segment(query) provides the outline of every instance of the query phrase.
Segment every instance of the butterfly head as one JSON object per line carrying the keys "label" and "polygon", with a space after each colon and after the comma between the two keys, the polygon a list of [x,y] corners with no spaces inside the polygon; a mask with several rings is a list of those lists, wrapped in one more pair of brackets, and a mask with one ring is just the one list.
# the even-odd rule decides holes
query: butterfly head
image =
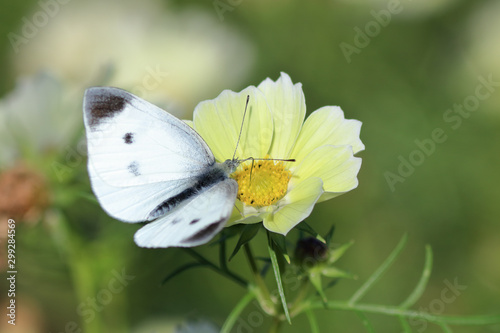
{"label": "butterfly head", "polygon": [[229,174],[233,173],[235,171],[242,161],[237,159],[233,159],[235,158],[231,159],[228,159],[222,163],[223,168],[226,173]]}

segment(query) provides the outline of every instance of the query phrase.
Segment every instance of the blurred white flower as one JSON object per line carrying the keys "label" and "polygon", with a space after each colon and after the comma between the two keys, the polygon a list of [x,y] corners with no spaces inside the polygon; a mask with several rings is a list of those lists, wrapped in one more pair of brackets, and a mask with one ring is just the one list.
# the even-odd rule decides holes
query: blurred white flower
{"label": "blurred white flower", "polygon": [[[466,52],[468,58],[463,69],[473,76],[469,79],[473,82],[481,75],[486,76],[491,75],[495,82],[500,82],[500,44],[497,39],[500,33],[500,1],[483,2],[470,16],[466,38],[468,48]],[[500,94],[496,91],[489,98],[481,102],[483,106],[487,106],[486,110],[491,110],[492,114],[499,115],[498,106],[500,103]]]}
{"label": "blurred white flower", "polygon": [[251,68],[254,51],[250,44],[226,24],[222,26],[215,13],[206,13],[196,9],[184,10],[166,7],[159,1],[136,2],[132,1],[73,1],[61,6],[57,14],[26,44],[19,47],[19,52],[13,56],[17,71],[22,74],[28,74],[48,68],[64,79],[74,80],[81,85],[91,85],[107,65],[113,65],[115,73],[108,84],[126,89],[141,97],[156,103],[168,102],[169,111],[179,114],[176,109],[192,111],[198,101],[213,95],[224,88],[238,85]]}
{"label": "blurred white flower", "polygon": [[15,89],[0,100],[0,169],[11,167],[18,161],[32,161],[31,165],[36,164],[40,157],[47,153],[60,153],[75,139],[79,129],[82,125],[81,106],[81,95],[79,91],[72,91],[64,86],[53,76],[47,73],[40,73],[31,77],[19,78]]}

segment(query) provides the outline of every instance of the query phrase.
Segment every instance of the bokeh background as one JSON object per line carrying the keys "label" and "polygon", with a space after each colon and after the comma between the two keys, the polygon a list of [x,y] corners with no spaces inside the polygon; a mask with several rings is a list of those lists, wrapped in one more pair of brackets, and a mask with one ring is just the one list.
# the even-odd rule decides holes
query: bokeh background
{"label": "bokeh background", "polygon": [[[239,90],[267,78],[277,79],[281,70],[303,85],[308,113],[324,105],[341,105],[347,117],[363,121],[361,137],[366,146],[357,190],[316,206],[307,222],[322,234],[335,224],[334,243],[355,242],[338,266],[356,274],[359,280],[343,280],[327,291],[329,299],[347,300],[387,256],[405,232],[409,237],[407,247],[390,271],[363,300],[369,303],[397,305],[406,298],[419,278],[423,265],[425,244],[433,246],[434,266],[428,288],[414,309],[460,315],[500,313],[500,153],[500,1],[431,0],[388,0],[300,1],[296,0],[134,1],[32,0],[0,1],[0,185],[2,314],[7,303],[5,246],[8,217],[16,219],[17,327],[8,325],[4,314],[0,324],[0,332],[171,332],[185,320],[198,320],[196,331],[219,327],[246,290],[205,268],[188,271],[161,286],[162,279],[179,266],[193,260],[180,249],[138,249],[131,239],[137,227],[111,220],[93,200],[86,172],[86,157],[81,110],[83,91],[91,85],[112,85],[127,89],[188,120],[198,102],[216,97],[223,89]],[[359,318],[353,313],[317,310],[321,332],[364,332]],[[270,323],[251,303],[236,326],[235,332],[265,332]],[[397,319],[381,316],[369,316],[378,332],[400,332]],[[305,315],[284,326],[282,332],[302,332],[310,330]],[[439,302],[448,282],[463,286],[453,302]],[[241,252],[228,265],[243,275],[250,274]],[[457,327],[455,332],[500,332],[499,326]],[[257,255],[266,256],[266,234],[260,233],[252,245]],[[207,245],[196,249],[216,262],[218,248]],[[414,332],[441,332],[436,326],[413,323]],[[435,130],[442,131],[439,142],[429,143]],[[292,247],[299,233],[292,231],[287,238]],[[427,154],[417,142],[427,142]]]}

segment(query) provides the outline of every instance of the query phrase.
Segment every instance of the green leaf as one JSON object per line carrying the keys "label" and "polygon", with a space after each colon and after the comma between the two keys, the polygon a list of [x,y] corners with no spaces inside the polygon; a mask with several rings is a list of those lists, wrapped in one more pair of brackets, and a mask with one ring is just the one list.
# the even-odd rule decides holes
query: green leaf
{"label": "green leaf", "polygon": [[326,235],[325,238],[326,244],[329,245],[333,236],[334,230],[335,230],[335,226],[333,224],[330,229]]}
{"label": "green leaf", "polygon": [[324,243],[327,241],[308,224],[304,221],[302,222],[296,226],[297,229],[311,235]]}
{"label": "green leaf", "polygon": [[256,236],[261,226],[260,222],[255,224],[249,224],[245,225],[245,226],[241,232],[241,234],[233,252],[229,258],[229,261],[237,254],[241,247],[242,246],[247,243]]}
{"label": "green leaf", "polygon": [[329,263],[333,263],[337,261],[339,258],[343,256],[343,255],[347,250],[347,249],[351,247],[354,243],[355,242],[351,241],[350,242],[343,245],[336,249],[332,250],[328,260]]}
{"label": "green leaf", "polygon": [[204,266],[208,266],[206,265],[208,264],[204,263],[197,262],[195,263],[186,264],[180,267],[166,277],[165,277],[161,283],[162,285],[164,284],[174,277],[183,272],[192,268]]}
{"label": "green leaf", "polygon": [[[500,315],[459,316],[453,316],[435,315],[428,312],[403,309],[396,306],[365,304],[358,303],[352,304],[347,301],[328,301],[327,305],[330,310],[360,311],[365,313],[382,314],[392,316],[400,316],[406,318],[417,319],[421,319],[438,325],[442,324],[451,325],[489,325],[500,324]],[[305,309],[320,309],[324,308],[324,303],[316,301],[317,302],[311,301]]]}
{"label": "green leaf", "polygon": [[321,274],[327,277],[334,278],[349,278],[354,279],[355,277],[356,276],[351,273],[349,273],[341,270],[335,267],[326,267],[321,270]]}
{"label": "green leaf", "polygon": [[[274,273],[278,288],[280,297],[283,307],[285,316],[289,324],[291,324],[291,321],[289,313],[283,286],[282,282],[281,277],[278,261],[271,237],[269,237],[268,245],[268,249],[270,256]],[[268,231],[268,237],[270,234]]]}
{"label": "green leaf", "polygon": [[388,257],[374,273],[370,277],[356,292],[349,301],[349,304],[353,305],[355,303],[365,295],[369,290],[382,276],[389,268],[398,256],[404,247],[406,243],[407,239],[407,235],[405,234],[400,241],[396,247],[391,253]]}
{"label": "green leaf", "polygon": [[285,236],[275,233],[268,233],[269,236],[275,246],[274,248],[278,250],[281,254],[284,257],[288,264],[290,264],[290,258],[287,252],[287,250]]}
{"label": "green leaf", "polygon": [[432,269],[433,257],[431,246],[427,245],[425,249],[426,250],[425,257],[425,262],[421,277],[418,283],[413,291],[404,302],[401,303],[400,308],[408,308],[414,305],[418,300],[424,292],[431,274]]}
{"label": "green leaf", "polygon": [[211,245],[215,245],[222,241],[224,241],[233,237],[240,234],[246,225],[241,224],[237,224],[230,227],[223,228],[220,234],[221,236],[218,240],[211,242],[210,246]]}
{"label": "green leaf", "polygon": [[[413,333],[407,320],[422,320],[437,325],[446,333],[452,333],[451,326],[466,325],[481,325],[479,326],[500,324],[500,314],[492,315],[466,316],[449,316],[433,314],[422,310],[418,311],[405,308],[414,304],[420,297],[423,292],[428,281],[432,266],[432,251],[430,246],[426,246],[426,258],[422,275],[417,285],[413,291],[403,303],[399,306],[395,306],[372,304],[365,304],[357,302],[381,277],[387,270],[403,249],[407,238],[405,234],[398,244],[388,257],[381,265],[358,290],[350,300],[346,301],[327,301],[327,302],[311,299],[302,307],[300,312],[310,311],[314,309],[322,309],[326,308],[330,310],[355,311],[361,318],[366,328],[371,332],[374,329],[367,323],[365,315],[369,313],[397,317],[405,333]],[[313,275],[310,282],[321,290],[321,280]],[[294,316],[298,313],[295,310]]]}
{"label": "green leaf", "polygon": [[315,270],[311,270],[308,276],[309,280],[316,290],[322,299],[323,303],[326,304],[327,300],[327,299],[322,287],[321,277],[321,273],[319,271]]}

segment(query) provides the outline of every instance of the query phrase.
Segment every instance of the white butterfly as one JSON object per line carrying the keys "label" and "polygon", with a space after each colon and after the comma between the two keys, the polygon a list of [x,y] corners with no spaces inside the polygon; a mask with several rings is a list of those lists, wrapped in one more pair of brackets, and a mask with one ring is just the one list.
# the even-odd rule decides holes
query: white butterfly
{"label": "white butterfly", "polygon": [[238,182],[228,177],[241,162],[233,158],[217,164],[210,149],[198,133],[182,121],[152,104],[123,90],[109,87],[92,87],[85,92],[84,103],[84,117],[88,146],[88,169],[93,191],[104,210],[112,217],[127,223],[150,222],[136,232],[134,237],[136,244],[142,247],[192,247],[206,243],[224,227],[232,212],[238,189]]}

